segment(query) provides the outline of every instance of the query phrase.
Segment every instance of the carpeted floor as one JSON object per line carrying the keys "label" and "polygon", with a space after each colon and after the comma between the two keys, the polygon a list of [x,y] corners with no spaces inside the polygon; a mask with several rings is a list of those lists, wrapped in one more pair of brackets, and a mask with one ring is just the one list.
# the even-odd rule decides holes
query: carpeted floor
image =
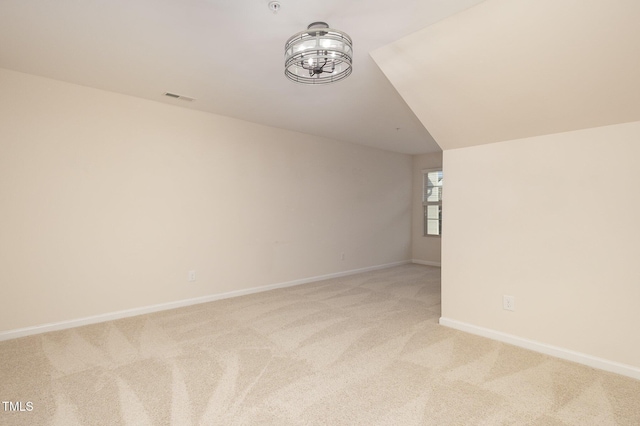
{"label": "carpeted floor", "polygon": [[33,411],[5,411],[0,404],[0,425],[14,425],[398,425],[640,425],[640,382],[439,326],[440,304],[440,269],[418,265],[408,265],[79,328],[0,342],[0,400],[32,403]]}

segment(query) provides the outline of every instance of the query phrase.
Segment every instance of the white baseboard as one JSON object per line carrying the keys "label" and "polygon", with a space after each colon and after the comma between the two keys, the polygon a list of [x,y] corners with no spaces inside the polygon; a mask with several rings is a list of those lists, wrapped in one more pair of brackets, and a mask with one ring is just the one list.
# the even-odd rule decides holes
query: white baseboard
{"label": "white baseboard", "polygon": [[335,278],[402,265],[410,263],[410,261],[400,261],[387,264],[379,265],[318,276],[246,289],[188,299],[108,313],[70,320],[5,331],[0,333],[0,341],[18,338],[41,333],[66,329],[150,313],[204,303],[276,289],[294,286],[322,280]]}
{"label": "white baseboard", "polygon": [[559,358],[578,363],[602,370],[622,375],[640,380],[640,368],[604,359],[562,348],[531,340],[513,335],[447,318],[441,317],[438,322],[444,326],[506,343]]}
{"label": "white baseboard", "polygon": [[412,259],[411,262],[412,263],[424,265],[437,267],[441,267],[441,263],[440,262],[428,261],[420,260],[416,259]]}

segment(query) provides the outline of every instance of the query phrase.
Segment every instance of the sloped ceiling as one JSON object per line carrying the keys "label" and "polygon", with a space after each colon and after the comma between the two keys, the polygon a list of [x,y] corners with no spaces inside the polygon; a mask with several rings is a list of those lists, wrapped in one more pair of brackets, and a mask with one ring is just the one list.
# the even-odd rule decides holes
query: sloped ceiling
{"label": "sloped ceiling", "polygon": [[640,120],[640,0],[488,0],[478,5],[452,16],[372,52],[372,57],[416,115],[444,150],[600,126]]}
{"label": "sloped ceiling", "polygon": [[[369,52],[476,4],[482,0],[321,0],[280,0],[281,10],[275,15],[268,7],[269,0],[1,0],[0,5],[0,67],[68,82],[287,129],[409,154],[438,151],[439,147],[369,56]],[[284,45],[287,39],[314,21],[325,21],[335,28],[347,32],[354,40],[354,72],[349,78],[333,85],[313,87],[295,84],[284,78]],[[162,96],[166,91],[195,98],[191,103]]]}

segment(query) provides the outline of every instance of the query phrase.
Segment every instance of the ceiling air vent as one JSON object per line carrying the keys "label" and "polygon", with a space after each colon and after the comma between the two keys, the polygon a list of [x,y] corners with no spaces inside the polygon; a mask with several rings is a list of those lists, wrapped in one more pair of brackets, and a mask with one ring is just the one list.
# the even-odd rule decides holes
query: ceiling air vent
{"label": "ceiling air vent", "polygon": [[195,100],[195,99],[190,97],[172,93],[168,92],[164,93],[164,95],[168,97],[169,97],[186,101],[191,102]]}

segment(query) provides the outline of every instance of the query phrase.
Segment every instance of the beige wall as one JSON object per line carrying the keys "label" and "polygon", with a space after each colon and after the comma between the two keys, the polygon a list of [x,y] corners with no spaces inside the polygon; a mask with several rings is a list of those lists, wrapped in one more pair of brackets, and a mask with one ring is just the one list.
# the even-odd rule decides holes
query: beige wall
{"label": "beige wall", "polygon": [[422,169],[442,168],[442,152],[433,153],[413,156],[413,191],[412,214],[412,259],[417,262],[433,265],[440,265],[441,261],[441,238],[432,236],[425,237],[423,234],[423,208],[422,204],[423,178]]}
{"label": "beige wall", "polygon": [[396,41],[374,50],[370,55],[441,148],[445,150],[640,120],[640,54],[639,0],[606,1],[602,0],[560,1],[554,0],[486,0],[459,13],[452,15]]}
{"label": "beige wall", "polygon": [[[0,69],[0,226],[0,331],[239,290],[410,259],[411,157],[288,131]],[[197,282],[187,283],[187,270],[197,269]]]}
{"label": "beige wall", "polygon": [[[640,142],[640,122],[629,123],[454,150],[444,151],[446,186],[443,249],[442,313],[443,317],[640,368],[640,340],[638,336],[640,289]],[[516,312],[502,310],[502,298],[504,294],[516,297]]]}

